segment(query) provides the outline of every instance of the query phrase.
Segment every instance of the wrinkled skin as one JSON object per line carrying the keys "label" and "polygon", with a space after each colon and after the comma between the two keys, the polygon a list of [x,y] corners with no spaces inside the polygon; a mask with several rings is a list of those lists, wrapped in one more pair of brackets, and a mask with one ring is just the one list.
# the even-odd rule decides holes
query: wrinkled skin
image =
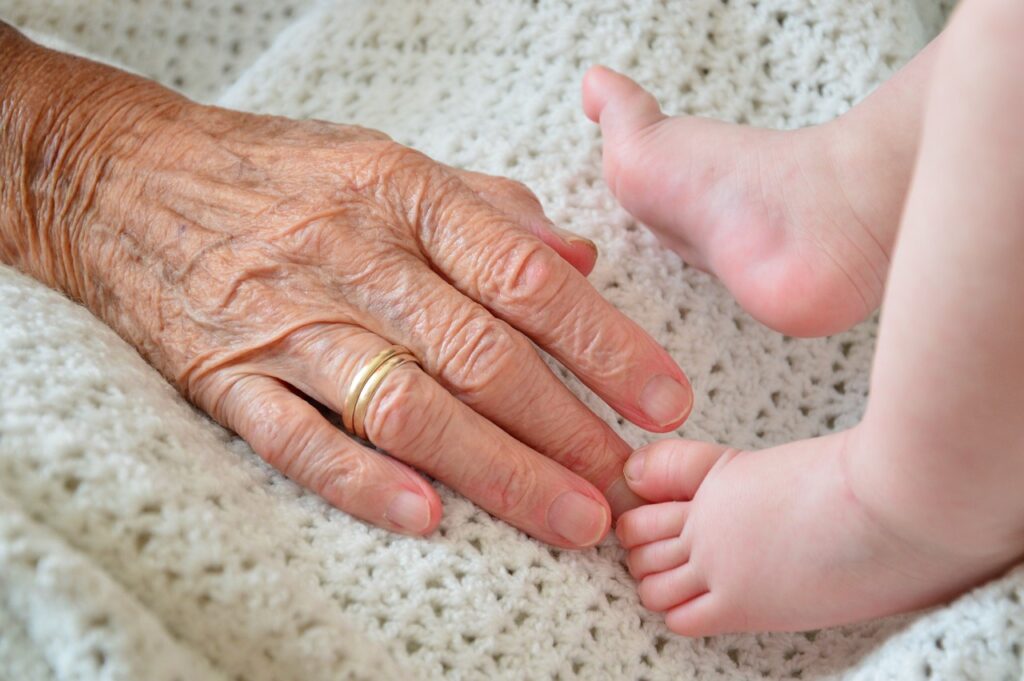
{"label": "wrinkled skin", "polygon": [[[592,545],[608,531],[607,491],[617,512],[635,504],[620,475],[629,447],[563,386],[544,364],[529,339],[546,349],[627,418],[659,432],[678,426],[688,413],[689,384],[666,353],[587,285],[584,275],[593,265],[597,250],[552,228],[530,190],[512,181],[448,168],[376,132],[357,127],[253,115],[196,105],[149,82],[48,51],[40,74],[62,69],[67,79],[86,71],[93,89],[72,111],[86,111],[79,122],[62,107],[20,104],[7,112],[25,138],[44,141],[22,166],[30,190],[5,194],[7,239],[0,241],[0,256],[81,301],[126,338],[194,403],[247,440],[266,461],[345,511],[393,530],[423,535],[436,527],[442,513],[436,492],[414,469],[429,473],[540,540],[567,547]],[[367,437],[391,457],[367,447],[336,428],[311,401],[340,413],[353,374],[374,355],[394,342],[410,348],[423,366],[403,365],[386,379],[367,413]],[[651,418],[640,407],[646,381],[660,374],[679,383],[688,401],[668,419]]]}

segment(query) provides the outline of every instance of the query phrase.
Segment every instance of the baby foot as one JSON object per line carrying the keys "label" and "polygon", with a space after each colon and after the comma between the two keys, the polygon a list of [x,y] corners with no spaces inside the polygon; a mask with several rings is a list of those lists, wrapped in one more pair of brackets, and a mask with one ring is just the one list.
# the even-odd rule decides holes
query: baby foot
{"label": "baby foot", "polygon": [[778,331],[795,336],[826,335],[844,330],[872,314],[880,302],[906,184],[893,178],[894,154],[869,140],[854,139],[841,118],[830,124],[790,132],[759,129],[694,117],[666,117],[653,97],[625,76],[596,66],[584,78],[584,109],[589,118],[600,123],[604,139],[604,170],[607,183],[624,208],[657,233],[664,243],[691,264],[717,276],[752,316]]}
{"label": "baby foot", "polygon": [[[844,470],[844,456],[857,456],[855,430],[760,451],[743,452],[705,443],[680,440],[661,441],[636,452],[627,464],[626,477],[635,492],[655,503],[626,512],[617,523],[617,536],[629,551],[628,566],[639,584],[640,600],[651,610],[663,612],[669,629],[689,637],[728,632],[813,629],[916,609],[941,602],[1009,566],[1021,554],[1020,534],[989,535],[966,546],[963,524],[953,528],[941,494],[928,514],[902,507],[910,502],[892,497],[879,506],[868,506],[853,493]],[[927,526],[912,527],[900,518],[928,517]],[[978,528],[992,526],[992,518],[974,517]],[[947,491],[961,483],[951,479]]]}

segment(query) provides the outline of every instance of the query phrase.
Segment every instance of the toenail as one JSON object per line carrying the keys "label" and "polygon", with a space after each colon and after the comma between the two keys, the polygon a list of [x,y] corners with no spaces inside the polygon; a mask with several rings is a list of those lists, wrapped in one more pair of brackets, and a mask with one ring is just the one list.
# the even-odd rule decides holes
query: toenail
{"label": "toenail", "polygon": [[632,454],[625,465],[623,472],[625,477],[629,482],[636,483],[642,481],[645,465],[646,453],[642,448]]}
{"label": "toenail", "polygon": [[660,427],[667,426],[682,420],[688,413],[692,405],[692,394],[690,390],[672,377],[665,375],[657,375],[650,379],[642,390],[639,400],[639,406],[651,421]]}
{"label": "toenail", "polygon": [[393,498],[385,513],[385,519],[407,532],[418,534],[423,532],[430,525],[430,510],[428,502],[422,495],[409,491],[403,490]]}
{"label": "toenail", "polygon": [[613,515],[617,517],[629,510],[637,507],[643,505],[644,501],[629,488],[627,481],[623,478],[619,478],[607,488],[604,494],[612,510]]}
{"label": "toenail", "polygon": [[575,491],[567,491],[558,496],[550,506],[547,516],[548,524],[551,530],[574,545],[583,547],[593,545],[603,537],[608,523],[608,515],[604,506],[587,496]]}

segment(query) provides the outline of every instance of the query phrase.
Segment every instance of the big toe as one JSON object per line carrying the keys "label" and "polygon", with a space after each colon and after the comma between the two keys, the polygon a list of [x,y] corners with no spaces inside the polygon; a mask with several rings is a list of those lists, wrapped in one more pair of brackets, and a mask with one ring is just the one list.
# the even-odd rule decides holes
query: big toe
{"label": "big toe", "polygon": [[673,439],[652,443],[634,452],[624,466],[624,475],[630,488],[641,497],[651,502],[678,501],[688,501],[695,496],[704,478],[728,448],[718,445],[696,441]]}
{"label": "big toe", "polygon": [[583,84],[583,105],[585,113],[591,120],[600,124],[603,132],[606,136],[613,137],[624,134],[628,134],[653,124],[665,118],[656,99],[634,81],[626,76],[602,66],[594,66],[585,74]]}

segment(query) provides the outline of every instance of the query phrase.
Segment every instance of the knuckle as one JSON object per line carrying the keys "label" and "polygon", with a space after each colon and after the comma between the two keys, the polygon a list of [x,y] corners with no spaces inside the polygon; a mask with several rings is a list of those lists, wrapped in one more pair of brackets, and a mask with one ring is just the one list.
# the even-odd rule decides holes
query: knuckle
{"label": "knuckle", "polygon": [[346,179],[346,188],[371,199],[378,199],[389,195],[389,189],[397,188],[401,181],[423,165],[426,157],[419,152],[391,140],[367,140],[355,143],[350,147],[344,159],[340,159],[339,175]]}
{"label": "knuckle", "polygon": [[403,366],[397,368],[385,379],[366,412],[366,430],[369,440],[386,449],[402,450],[412,445],[425,450],[431,449],[431,440],[436,438],[431,431],[438,426],[429,409],[424,408],[424,387],[421,382],[424,376],[420,371]]}
{"label": "knuckle", "polygon": [[604,317],[589,318],[581,316],[577,316],[567,322],[572,325],[556,330],[568,346],[567,352],[578,361],[585,373],[593,380],[606,385],[615,385],[628,382],[636,365],[637,350],[648,346],[633,331],[630,323]]}
{"label": "knuckle", "polygon": [[[452,200],[463,186],[458,177],[423,153],[394,142],[373,142],[366,173],[373,180],[369,183],[376,196],[398,213],[390,217],[400,218],[421,232],[424,225],[445,224],[447,215],[459,202]],[[430,233],[423,233],[420,237],[427,238]]]}
{"label": "knuckle", "polygon": [[537,485],[535,475],[530,467],[522,465],[515,465],[509,460],[505,465],[488,470],[489,478],[482,487],[486,496],[491,502],[494,512],[503,517],[519,517],[529,506],[529,502],[533,497]]}
{"label": "knuckle", "polygon": [[196,369],[180,373],[176,381],[186,397],[195,403],[217,421],[241,434],[252,428],[251,415],[260,403],[254,403],[252,398],[257,396],[252,389],[252,375],[237,375],[230,371],[212,371],[198,377]]}
{"label": "knuckle", "polygon": [[254,443],[260,443],[260,453],[269,464],[289,477],[299,477],[305,460],[309,458],[309,451],[313,435],[317,430],[317,426],[309,416],[298,416],[293,414],[281,413],[282,410],[270,408],[260,410],[261,413],[254,415],[253,435]]}
{"label": "knuckle", "polygon": [[344,368],[343,360],[351,361],[350,354],[344,342],[354,332],[354,328],[340,325],[349,321],[347,311],[339,310],[339,320],[330,322],[314,321],[294,328],[269,348],[271,357],[291,359],[289,358],[316,358],[334,375],[345,375],[338,370]]}
{"label": "knuckle", "polygon": [[537,309],[546,305],[556,297],[566,281],[565,270],[557,255],[540,241],[524,235],[518,238],[510,238],[505,246],[496,250],[491,263],[485,270],[489,275],[480,287],[488,299],[499,299],[514,314]]}
{"label": "knuckle", "polygon": [[264,460],[283,474],[317,493],[330,498],[331,503],[338,503],[339,498],[329,492],[359,483],[366,472],[365,461],[347,452],[333,436],[335,434],[315,411],[296,409],[285,402],[275,399],[259,399],[259,395],[243,394],[240,399],[244,413],[239,415],[242,434]]}
{"label": "knuckle", "polygon": [[364,486],[370,474],[370,468],[366,459],[360,456],[328,450],[321,452],[311,452],[301,463],[301,471],[297,473],[296,479],[335,505],[342,505],[348,497],[348,491]]}
{"label": "knuckle", "polygon": [[459,397],[471,402],[473,398],[487,392],[511,376],[515,376],[515,369],[511,364],[519,363],[526,341],[508,327],[506,323],[483,312],[450,328],[442,353],[445,357],[446,377]]}
{"label": "knuckle", "polygon": [[625,454],[615,457],[606,455],[618,449],[623,450],[624,446],[615,447],[617,437],[605,428],[595,423],[583,423],[577,426],[568,428],[568,433],[554,460],[572,472],[600,486],[611,482],[618,477]]}
{"label": "knuckle", "polygon": [[292,355],[301,361],[315,363],[318,373],[338,382],[340,391],[335,398],[343,405],[355,376],[370,357],[356,349],[367,341],[358,338],[369,334],[361,328],[353,325],[332,329],[330,334],[326,334],[323,342],[312,347],[304,353]]}

